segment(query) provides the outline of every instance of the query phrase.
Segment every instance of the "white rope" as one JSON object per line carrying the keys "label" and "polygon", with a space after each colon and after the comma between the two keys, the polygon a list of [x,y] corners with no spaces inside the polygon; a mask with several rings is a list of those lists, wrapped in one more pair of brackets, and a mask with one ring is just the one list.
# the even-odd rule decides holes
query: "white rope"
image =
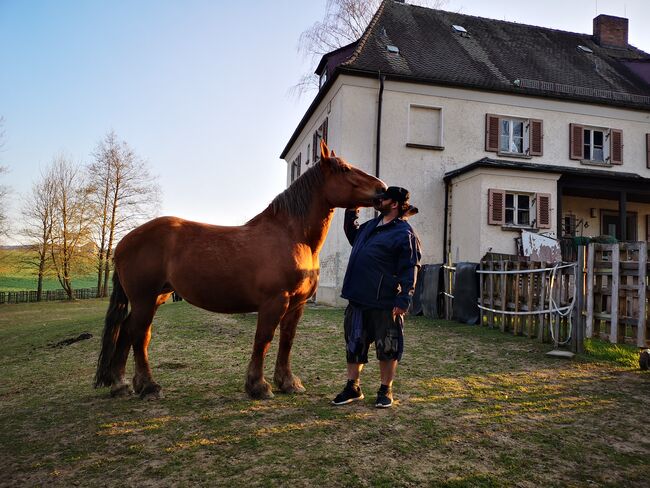
{"label": "white rope", "polygon": [[553,267],[554,268],[544,268],[529,270],[501,270],[476,270],[477,273],[482,274],[523,274],[543,272],[570,267],[576,267],[578,263],[570,263],[565,265]]}
{"label": "white rope", "polygon": [[[536,273],[550,271],[549,290],[548,289],[549,305],[548,309],[532,311],[510,311],[494,309],[483,306],[478,302],[478,308],[482,310],[499,314],[517,316],[523,316],[543,314],[549,314],[549,327],[552,340],[558,345],[565,345],[571,340],[573,324],[572,321],[573,308],[576,300],[577,268],[577,263],[572,263],[561,265],[558,263],[554,267],[529,270],[477,270],[476,272],[480,274],[519,274]],[[553,297],[553,287],[557,270],[572,267],[574,272],[574,289],[571,304],[563,307],[558,306]],[[562,341],[555,337],[554,328],[555,323],[561,317],[568,317],[568,328],[566,340]],[[559,317],[553,321],[557,313]]]}

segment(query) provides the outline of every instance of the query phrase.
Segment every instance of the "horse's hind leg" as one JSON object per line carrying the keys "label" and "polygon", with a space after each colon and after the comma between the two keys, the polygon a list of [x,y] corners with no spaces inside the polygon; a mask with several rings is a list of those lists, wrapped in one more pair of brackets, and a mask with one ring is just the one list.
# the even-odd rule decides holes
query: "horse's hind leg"
{"label": "horse's hind leg", "polygon": [[280,325],[280,340],[274,375],[274,382],[283,393],[301,393],[305,391],[300,379],[291,373],[290,353],[296,331],[297,325],[302,315],[304,308],[304,303],[303,303],[288,311],[282,319]]}
{"label": "horse's hind leg", "polygon": [[245,387],[247,393],[254,399],[267,399],[273,397],[272,388],[264,378],[263,374],[264,360],[278,324],[285,313],[288,305],[288,297],[282,296],[267,303],[259,309],[257,326],[252,354],[248,369]]}
{"label": "horse's hind leg", "polygon": [[131,337],[128,331],[127,325],[129,318],[128,316],[120,330],[111,362],[111,369],[113,380],[111,387],[110,393],[112,397],[130,395],[132,391],[128,383],[125,379],[126,364],[131,346]]}
{"label": "horse's hind leg", "polygon": [[170,296],[166,294],[159,296],[157,300],[133,304],[131,314],[132,320],[130,324],[130,331],[132,339],[135,367],[135,372],[133,380],[133,388],[135,392],[139,394],[141,398],[155,399],[161,397],[161,387],[154,381],[148,359],[148,347],[151,337],[151,333],[152,321],[158,307],[162,303]]}

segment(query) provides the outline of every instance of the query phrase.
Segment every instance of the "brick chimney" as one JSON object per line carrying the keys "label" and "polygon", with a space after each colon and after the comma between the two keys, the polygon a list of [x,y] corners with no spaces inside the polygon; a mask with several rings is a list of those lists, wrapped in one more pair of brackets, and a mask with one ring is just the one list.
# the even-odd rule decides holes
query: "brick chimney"
{"label": "brick chimney", "polygon": [[624,18],[601,14],[593,19],[593,36],[596,42],[603,47],[626,48],[628,45],[628,19]]}

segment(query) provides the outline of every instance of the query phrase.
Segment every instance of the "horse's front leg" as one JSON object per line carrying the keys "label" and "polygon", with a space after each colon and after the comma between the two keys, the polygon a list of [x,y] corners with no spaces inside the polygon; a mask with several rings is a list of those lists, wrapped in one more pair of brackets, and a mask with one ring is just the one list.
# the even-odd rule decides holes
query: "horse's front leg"
{"label": "horse's front leg", "polygon": [[266,303],[259,309],[257,326],[251,359],[248,368],[245,389],[249,396],[255,399],[268,399],[273,397],[272,388],[263,376],[264,360],[278,324],[286,312],[289,300],[287,296],[282,297]]}
{"label": "horse's front leg", "polygon": [[282,319],[280,325],[280,343],[276,363],[274,377],[274,382],[283,393],[301,393],[306,390],[298,377],[293,375],[291,371],[290,354],[298,323],[303,313],[305,303],[301,303],[288,311]]}

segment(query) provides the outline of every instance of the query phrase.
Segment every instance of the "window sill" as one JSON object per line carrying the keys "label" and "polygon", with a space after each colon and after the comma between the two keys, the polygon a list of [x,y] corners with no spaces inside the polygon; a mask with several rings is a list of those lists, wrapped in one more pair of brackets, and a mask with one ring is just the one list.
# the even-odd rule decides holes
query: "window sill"
{"label": "window sill", "polygon": [[537,229],[529,226],[507,225],[502,225],[501,228],[502,231],[508,231],[517,232],[523,230],[525,230],[531,232],[536,232],[539,230]]}
{"label": "window sill", "polygon": [[604,161],[583,160],[580,160],[580,164],[585,165],[592,166],[605,167],[610,168],[608,167],[613,167],[613,165]]}
{"label": "window sill", "polygon": [[444,150],[444,146],[428,145],[424,144],[410,143],[406,143],[406,146],[412,148],[420,149],[435,150],[440,150],[438,151]]}
{"label": "window sill", "polygon": [[525,153],[507,153],[497,152],[498,157],[505,157],[523,159],[532,159],[533,157],[534,156],[523,154]]}

